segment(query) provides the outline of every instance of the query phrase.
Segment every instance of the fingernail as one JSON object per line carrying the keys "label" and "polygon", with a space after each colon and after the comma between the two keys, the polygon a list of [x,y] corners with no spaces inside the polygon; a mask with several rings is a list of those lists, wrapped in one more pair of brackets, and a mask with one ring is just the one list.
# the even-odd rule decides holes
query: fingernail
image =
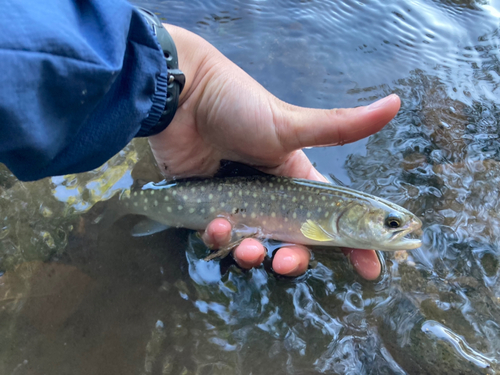
{"label": "fingernail", "polygon": [[298,267],[299,267],[299,263],[294,256],[287,256],[282,259],[282,267],[286,269],[286,268],[290,268],[286,271],[286,274],[289,274],[294,272],[297,271]]}
{"label": "fingernail", "polygon": [[385,105],[389,102],[393,100],[396,95],[394,94],[392,94],[371,104],[367,107],[370,110],[377,109]]}

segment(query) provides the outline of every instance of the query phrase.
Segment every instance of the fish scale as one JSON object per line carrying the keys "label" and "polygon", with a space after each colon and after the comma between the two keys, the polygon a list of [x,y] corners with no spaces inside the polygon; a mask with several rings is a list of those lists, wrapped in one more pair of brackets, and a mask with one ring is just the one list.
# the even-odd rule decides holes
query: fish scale
{"label": "fish scale", "polygon": [[[167,226],[182,227],[195,230],[203,230],[214,218],[223,217],[230,221],[233,226],[233,235],[248,236],[248,235],[307,245],[340,246],[385,250],[394,250],[414,248],[421,244],[418,240],[403,237],[421,227],[421,222],[415,215],[401,207],[381,198],[347,188],[319,182],[282,177],[266,176],[256,177],[236,177],[204,179],[146,185],[139,191],[135,191],[121,198],[126,212],[144,215]],[[399,228],[388,228],[387,217],[395,217],[400,224]]]}

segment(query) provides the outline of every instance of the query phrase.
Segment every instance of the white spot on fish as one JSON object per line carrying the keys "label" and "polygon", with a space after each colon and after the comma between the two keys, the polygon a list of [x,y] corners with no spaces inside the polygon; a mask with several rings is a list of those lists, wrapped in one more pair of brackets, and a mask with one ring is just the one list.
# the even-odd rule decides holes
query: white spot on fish
{"label": "white spot on fish", "polygon": [[142,191],[141,190],[140,195],[143,195],[144,193],[144,191]]}
{"label": "white spot on fish", "polygon": [[329,216],[329,212],[327,212],[329,211],[325,212],[325,216],[324,214],[325,218]]}
{"label": "white spot on fish", "polygon": [[260,212],[260,216],[264,216],[264,213],[262,212]]}
{"label": "white spot on fish", "polygon": [[326,200],[326,197],[324,196],[323,195],[321,199],[324,201]]}
{"label": "white spot on fish", "polygon": [[136,206],[138,206],[138,202],[134,202],[134,206],[138,207]]}
{"label": "white spot on fish", "polygon": [[244,202],[244,206],[245,208],[248,207],[248,202]]}
{"label": "white spot on fish", "polygon": [[169,213],[172,212],[172,208],[171,207],[167,207],[167,210]]}
{"label": "white spot on fish", "polygon": [[173,190],[172,195],[175,195],[173,196],[177,195],[177,191]]}
{"label": "white spot on fish", "polygon": [[297,217],[297,215],[295,211],[292,216],[295,220]]}
{"label": "white spot on fish", "polygon": [[153,189],[152,191],[151,189],[150,194],[153,195],[155,191]]}
{"label": "white spot on fish", "polygon": [[262,223],[264,225],[268,224],[266,223],[268,222],[264,220]]}
{"label": "white spot on fish", "polygon": [[147,203],[148,201],[148,199],[146,197],[144,200],[144,203]]}
{"label": "white spot on fish", "polygon": [[279,188],[281,190],[283,190],[284,188],[281,184]]}
{"label": "white spot on fish", "polygon": [[232,197],[233,195],[232,191],[231,193],[230,191],[228,194],[229,197]]}
{"label": "white spot on fish", "polygon": [[271,218],[272,216],[273,218],[276,217],[276,213],[274,212],[272,212],[271,214]]}
{"label": "white spot on fish", "polygon": [[187,195],[184,195],[183,198],[185,201],[189,198],[188,197]]}
{"label": "white spot on fish", "polygon": [[253,211],[251,214],[251,218],[255,219],[256,217],[256,215]]}
{"label": "white spot on fish", "polygon": [[147,211],[148,209],[148,207],[146,206],[144,206],[144,211]]}
{"label": "white spot on fish", "polygon": [[257,202],[253,204],[255,205],[252,207],[257,208],[258,204]]}
{"label": "white spot on fish", "polygon": [[246,195],[250,195],[250,191],[247,190],[245,193]]}
{"label": "white spot on fish", "polygon": [[201,203],[201,199],[199,197],[197,200],[197,203]]}
{"label": "white spot on fish", "polygon": [[305,198],[305,196],[303,194],[301,197],[301,200],[304,200]]}
{"label": "white spot on fish", "polygon": [[158,206],[158,202],[156,199],[154,202],[154,206]]}
{"label": "white spot on fish", "polygon": [[167,196],[165,196],[164,199],[164,201],[169,201],[169,197]]}
{"label": "white spot on fish", "polygon": [[282,207],[283,210],[286,210],[286,205],[283,204]]}
{"label": "white spot on fish", "polygon": [[219,185],[217,189],[219,191],[223,190],[222,189],[222,185]]}
{"label": "white spot on fish", "polygon": [[211,207],[210,210],[211,213],[215,212],[215,208],[213,207]]}
{"label": "white spot on fish", "polygon": [[136,196],[138,195],[137,192],[134,192],[133,195]]}
{"label": "white spot on fish", "polygon": [[200,212],[203,214],[205,214],[205,212],[206,212],[204,208],[203,209],[202,208]]}
{"label": "white spot on fish", "polygon": [[321,208],[318,208],[318,213],[319,213],[323,210]]}
{"label": "white spot on fish", "polygon": [[287,188],[288,191],[291,191],[291,187],[289,185]]}
{"label": "white spot on fish", "polygon": [[241,197],[243,194],[242,190],[239,190],[238,195]]}
{"label": "white spot on fish", "polygon": [[225,202],[221,202],[220,205],[222,207],[224,207],[226,203]]}
{"label": "white spot on fish", "polygon": [[273,183],[269,183],[269,185],[272,189],[273,185],[274,187]]}
{"label": "white spot on fish", "polygon": [[276,199],[275,195],[271,195],[271,200],[275,201],[274,200]]}
{"label": "white spot on fish", "polygon": [[246,218],[247,215],[244,213],[242,215],[243,218]]}
{"label": "white spot on fish", "polygon": [[292,202],[297,202],[297,198],[295,197],[293,197],[292,200]]}
{"label": "white spot on fish", "polygon": [[254,192],[252,196],[254,197],[252,198],[257,198],[257,194],[255,193]]}
{"label": "white spot on fish", "polygon": [[309,202],[312,202],[312,198],[310,195],[308,198]]}
{"label": "white spot on fish", "polygon": [[307,212],[307,216],[306,214],[307,218],[310,218],[311,217],[311,213],[309,212]]}
{"label": "white spot on fish", "polygon": [[183,209],[183,206],[182,205],[178,205],[178,207],[177,207],[179,211]]}
{"label": "white spot on fish", "polygon": [[286,217],[284,219],[285,222],[288,222],[289,219]]}
{"label": "white spot on fish", "polygon": [[205,191],[205,187],[203,185],[201,188],[202,193],[203,192]]}
{"label": "white spot on fish", "polygon": [[213,194],[209,194],[208,198],[211,200],[213,199]]}
{"label": "white spot on fish", "polygon": [[194,186],[192,189],[191,187],[191,192],[194,193],[195,193],[196,188],[195,190]]}
{"label": "white spot on fish", "polygon": [[300,193],[302,190],[301,186],[299,189]]}
{"label": "white spot on fish", "polygon": [[265,202],[264,204],[263,202],[261,205],[262,208],[265,208],[266,206]]}
{"label": "white spot on fish", "polygon": [[194,208],[190,208],[189,211],[189,213],[194,213],[195,211],[195,209]]}
{"label": "white spot on fish", "polygon": [[263,192],[266,192],[266,188],[264,186],[262,189]]}

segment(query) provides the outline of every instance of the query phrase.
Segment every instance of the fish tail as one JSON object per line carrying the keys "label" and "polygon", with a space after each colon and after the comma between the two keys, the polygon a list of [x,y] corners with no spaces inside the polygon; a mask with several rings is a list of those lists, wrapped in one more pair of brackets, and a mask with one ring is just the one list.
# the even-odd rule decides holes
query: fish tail
{"label": "fish tail", "polygon": [[115,196],[103,203],[102,212],[94,219],[93,223],[98,226],[99,232],[103,233],[102,232],[110,229],[114,224],[117,221],[128,213],[120,203],[119,198],[116,194]]}

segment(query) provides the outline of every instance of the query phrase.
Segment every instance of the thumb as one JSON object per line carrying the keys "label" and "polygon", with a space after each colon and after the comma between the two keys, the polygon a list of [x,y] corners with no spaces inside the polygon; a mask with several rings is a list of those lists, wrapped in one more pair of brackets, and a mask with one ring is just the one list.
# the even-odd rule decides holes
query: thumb
{"label": "thumb", "polygon": [[306,147],[333,145],[341,145],[359,140],[375,133],[384,127],[397,113],[400,107],[400,99],[396,94],[392,94],[367,106],[347,109],[333,109],[329,110],[313,109],[284,105],[281,111],[280,121],[276,125],[276,130],[283,147],[288,152]]}

